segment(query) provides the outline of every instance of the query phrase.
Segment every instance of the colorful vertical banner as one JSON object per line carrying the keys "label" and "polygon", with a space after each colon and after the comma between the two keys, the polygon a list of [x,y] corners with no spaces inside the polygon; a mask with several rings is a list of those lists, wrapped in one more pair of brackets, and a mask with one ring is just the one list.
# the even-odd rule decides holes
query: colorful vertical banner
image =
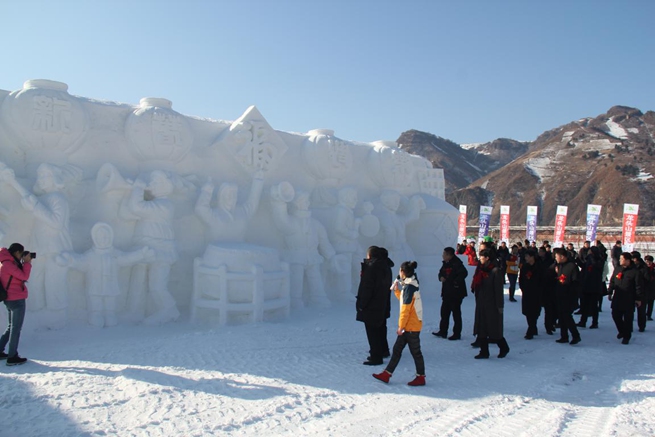
{"label": "colorful vertical banner", "polygon": [[555,226],[555,231],[554,236],[553,249],[555,248],[562,247],[564,242],[567,214],[568,207],[564,206],[558,205]]}
{"label": "colorful vertical banner", "polygon": [[596,205],[588,204],[587,210],[586,241],[590,241],[593,244],[596,239],[597,228],[600,214],[602,206]]}
{"label": "colorful vertical banner", "polygon": [[536,241],[537,237],[537,224],[538,206],[527,206],[526,232],[526,236],[525,238],[531,242]]}
{"label": "colorful vertical banner", "polygon": [[466,238],[467,213],[467,205],[459,205],[458,232],[458,243],[464,241]]}
{"label": "colorful vertical banner", "polygon": [[501,205],[500,210],[500,241],[509,244],[510,236],[510,206],[505,205]]}
{"label": "colorful vertical banner", "polygon": [[635,240],[635,233],[637,224],[639,205],[637,204],[624,204],[623,223],[622,235],[623,249],[624,252],[630,252],[634,250]]}
{"label": "colorful vertical banner", "polygon": [[492,206],[480,206],[479,226],[479,230],[478,241],[483,241],[484,237],[488,235],[490,221],[492,210]]}

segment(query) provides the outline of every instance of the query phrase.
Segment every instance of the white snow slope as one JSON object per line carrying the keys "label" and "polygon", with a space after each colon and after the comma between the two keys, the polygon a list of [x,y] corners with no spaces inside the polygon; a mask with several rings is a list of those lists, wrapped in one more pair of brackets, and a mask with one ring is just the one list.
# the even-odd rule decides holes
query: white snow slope
{"label": "white snow slope", "polygon": [[[540,335],[531,341],[522,339],[526,328],[519,303],[505,303],[505,334],[512,350],[504,360],[496,358],[497,348],[492,344],[490,360],[473,360],[476,350],[470,348],[474,302],[472,295],[464,300],[464,340],[450,342],[430,335],[438,322],[439,300],[437,290],[422,290],[425,322],[421,340],[426,364],[427,386],[407,387],[414,374],[413,362],[407,348],[389,386],[372,378],[370,373],[382,371],[383,367],[362,366],[368,350],[363,324],[354,321],[354,303],[342,302],[327,310],[307,310],[285,322],[207,329],[180,322],[157,328],[137,326],[98,330],[79,325],[62,330],[26,333],[19,351],[31,360],[21,367],[0,367],[0,436],[8,436],[334,436],[655,436],[655,325],[648,326],[645,333],[635,332],[630,346],[619,344],[606,301],[598,330],[581,330],[582,342],[575,346],[554,343],[557,336],[546,336],[539,319]],[[393,341],[398,308],[394,303],[388,340]]]}

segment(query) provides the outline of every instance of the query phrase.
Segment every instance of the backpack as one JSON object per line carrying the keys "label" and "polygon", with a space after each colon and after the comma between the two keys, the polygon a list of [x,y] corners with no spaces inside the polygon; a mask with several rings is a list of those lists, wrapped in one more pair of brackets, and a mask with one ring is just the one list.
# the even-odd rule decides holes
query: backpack
{"label": "backpack", "polygon": [[0,302],[2,302],[6,300],[8,296],[7,291],[8,290],[10,285],[13,278],[11,275],[7,283],[7,287],[5,289],[0,280]]}

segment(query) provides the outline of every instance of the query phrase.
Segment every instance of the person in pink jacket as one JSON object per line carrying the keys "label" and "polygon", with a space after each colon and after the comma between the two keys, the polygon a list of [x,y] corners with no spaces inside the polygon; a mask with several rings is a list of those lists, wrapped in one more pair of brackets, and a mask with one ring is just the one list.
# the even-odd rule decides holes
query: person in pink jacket
{"label": "person in pink jacket", "polygon": [[[7,297],[4,303],[8,311],[8,328],[0,338],[0,359],[6,359],[6,365],[11,366],[25,363],[27,359],[19,356],[17,349],[26,309],[26,300],[28,296],[28,291],[25,282],[29,279],[32,267],[31,263],[32,257],[30,253],[24,251],[24,246],[18,243],[13,243],[10,247],[0,249],[0,281],[7,292]],[[8,343],[7,353],[3,352]]]}

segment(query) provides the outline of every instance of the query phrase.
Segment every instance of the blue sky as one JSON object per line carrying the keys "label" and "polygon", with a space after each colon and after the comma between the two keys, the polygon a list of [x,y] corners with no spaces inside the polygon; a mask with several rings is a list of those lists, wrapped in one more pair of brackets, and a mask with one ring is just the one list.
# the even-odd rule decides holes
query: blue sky
{"label": "blue sky", "polygon": [[532,140],[543,132],[582,117],[598,115],[619,104],[655,111],[655,0],[612,1],[491,1],[385,0],[155,1],[58,1],[0,0],[0,89],[16,90],[28,79],[44,78],[66,82],[72,95],[137,104],[141,96],[164,97],[173,101],[173,108],[187,115],[230,120],[237,118],[254,103],[275,129],[302,133],[313,128],[332,128],[340,138],[361,141],[396,140],[400,133],[411,128],[427,131],[460,143],[489,141],[499,137]]}

